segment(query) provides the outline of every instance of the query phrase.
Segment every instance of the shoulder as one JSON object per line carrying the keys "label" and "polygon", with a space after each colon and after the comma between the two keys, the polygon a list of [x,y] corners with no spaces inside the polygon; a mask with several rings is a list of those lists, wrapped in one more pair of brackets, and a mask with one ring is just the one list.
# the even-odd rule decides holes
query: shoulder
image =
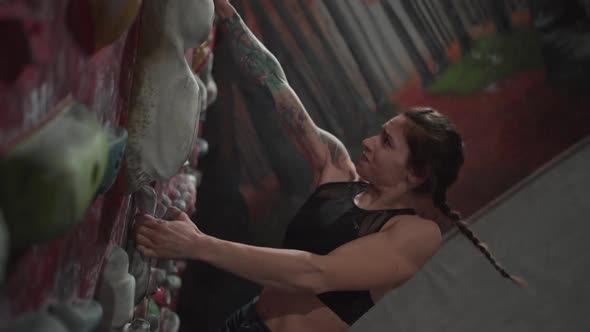
{"label": "shoulder", "polygon": [[403,250],[408,259],[420,265],[437,251],[442,242],[442,234],[440,228],[434,221],[414,215],[397,215],[388,220],[380,232],[386,232],[392,240],[392,245],[398,247]]}
{"label": "shoulder", "polygon": [[409,236],[419,236],[434,240],[441,240],[442,238],[441,230],[435,221],[423,218],[417,215],[397,215],[389,219],[383,227],[381,231],[407,234]]}

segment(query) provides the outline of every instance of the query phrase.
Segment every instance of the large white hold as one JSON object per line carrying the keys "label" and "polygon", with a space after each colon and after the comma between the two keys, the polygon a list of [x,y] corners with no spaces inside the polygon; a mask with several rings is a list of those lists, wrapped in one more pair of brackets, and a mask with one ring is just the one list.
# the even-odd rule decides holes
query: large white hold
{"label": "large white hold", "polygon": [[125,180],[127,193],[135,192],[144,185],[154,180],[165,179],[175,174],[187,159],[197,138],[197,128],[200,112],[206,105],[207,91],[198,85],[197,80],[185,58],[185,49],[196,47],[206,40],[212,28],[214,13],[213,0],[145,0],[143,5],[139,46],[134,71],[134,80],[130,102],[128,125],[129,136],[125,162]]}
{"label": "large white hold", "polygon": [[70,332],[94,332],[102,319],[103,311],[101,304],[91,299],[78,299],[71,302],[63,302],[53,303],[48,306],[48,312],[60,319],[63,324],[68,328]]}
{"label": "large white hold", "polygon": [[117,328],[121,328],[132,319],[134,306],[135,278],[128,273],[129,265],[129,260],[126,252],[120,247],[114,245],[106,259],[96,298],[102,306],[103,310],[103,318],[98,331],[103,332],[110,331]]}

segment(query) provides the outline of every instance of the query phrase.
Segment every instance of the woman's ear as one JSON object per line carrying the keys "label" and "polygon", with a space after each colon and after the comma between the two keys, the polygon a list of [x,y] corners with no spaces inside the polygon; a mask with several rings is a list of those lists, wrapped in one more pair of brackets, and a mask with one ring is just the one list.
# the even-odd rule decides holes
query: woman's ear
{"label": "woman's ear", "polygon": [[410,188],[414,188],[418,187],[423,184],[427,180],[429,176],[429,171],[421,172],[421,174],[420,174],[414,170],[410,168],[409,168],[407,173],[406,176],[406,180]]}

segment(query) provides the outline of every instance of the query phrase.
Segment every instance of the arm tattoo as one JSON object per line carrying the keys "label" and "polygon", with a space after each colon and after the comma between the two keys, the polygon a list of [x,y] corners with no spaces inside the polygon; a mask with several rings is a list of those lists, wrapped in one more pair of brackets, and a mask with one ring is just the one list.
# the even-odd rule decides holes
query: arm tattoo
{"label": "arm tattoo", "polygon": [[318,129],[313,124],[303,106],[299,103],[294,94],[285,94],[276,105],[276,110],[279,116],[281,122],[291,140],[302,154],[314,165],[319,167],[323,166],[323,162],[320,160],[316,144],[312,144],[311,139],[315,138],[314,131]]}
{"label": "arm tattoo", "polygon": [[231,17],[227,18],[222,21],[222,27],[230,36],[230,49],[241,71],[248,76],[254,78],[259,84],[268,86],[272,91],[277,88],[286,83],[285,75],[279,63],[272,53],[261,43],[249,29],[236,12]]}
{"label": "arm tattoo", "polygon": [[318,135],[320,139],[323,144],[327,145],[327,146],[332,164],[338,166],[340,162],[344,159],[343,156],[343,148],[333,138],[329,136],[325,133],[319,130]]}
{"label": "arm tattoo", "polygon": [[[348,164],[350,158],[348,152],[344,146],[337,138],[326,132],[322,130],[318,130],[318,136],[321,142],[326,145],[329,153],[329,157],[332,165],[341,170],[346,170],[350,168]],[[350,180],[356,179],[355,171],[349,170],[348,173]]]}
{"label": "arm tattoo", "polygon": [[288,131],[290,135],[302,137],[302,135],[307,135],[308,133],[310,121],[309,117],[304,108],[296,98],[294,95],[284,94],[276,104],[277,108],[277,112],[281,121]]}
{"label": "arm tattoo", "polygon": [[[231,52],[239,67],[240,71],[248,77],[254,79],[259,85],[268,89],[274,100],[276,109],[281,122],[292,141],[305,157],[314,165],[320,169],[329,162],[334,166],[342,170],[348,169],[349,156],[347,150],[338,139],[316,127],[298,97],[288,84],[285,74],[280,64],[273,54],[263,45],[249,29],[236,12],[222,20],[220,26],[229,36],[228,40]],[[356,178],[355,172],[349,172],[351,179]],[[327,149],[330,160],[325,160],[325,153]]]}
{"label": "arm tattoo", "polygon": [[345,147],[337,138],[330,134],[320,129],[319,129],[317,134],[321,142],[326,145],[329,153],[329,157],[332,165],[338,169],[347,173],[349,181],[356,181],[357,177],[356,173],[353,168],[350,167],[350,158],[348,152]]}

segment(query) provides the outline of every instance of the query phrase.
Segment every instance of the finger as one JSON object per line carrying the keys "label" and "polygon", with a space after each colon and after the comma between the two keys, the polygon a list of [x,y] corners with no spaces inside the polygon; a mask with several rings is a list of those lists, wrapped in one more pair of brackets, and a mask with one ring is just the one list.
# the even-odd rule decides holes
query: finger
{"label": "finger", "polygon": [[171,209],[170,215],[174,217],[165,220],[178,220],[192,223],[192,221],[188,215],[183,211],[175,207],[171,207],[168,209]]}
{"label": "finger", "polygon": [[153,229],[158,229],[158,227],[161,222],[157,219],[152,216],[145,214],[137,214],[135,218],[134,228],[138,227],[143,226]]}
{"label": "finger", "polygon": [[138,234],[136,240],[138,248],[140,245],[142,246],[151,248],[154,247],[154,243],[153,242],[150,238],[142,234]]}
{"label": "finger", "polygon": [[170,221],[180,219],[181,215],[183,212],[179,209],[175,207],[171,206],[167,208],[167,210],[162,219]]}
{"label": "finger", "polygon": [[156,210],[154,214],[154,217],[159,218],[163,218],[167,209],[167,207],[163,204],[162,203],[158,202],[156,206]]}
{"label": "finger", "polygon": [[149,248],[142,245],[138,245],[137,248],[144,256],[149,257],[157,257],[157,256],[156,252],[152,249]]}
{"label": "finger", "polygon": [[180,214],[178,220],[184,221],[187,222],[192,223],[192,221],[188,215],[184,212],[180,212],[182,213]]}
{"label": "finger", "polygon": [[139,226],[136,230],[136,236],[142,235],[142,236],[146,237],[151,240],[149,241],[156,242],[153,240],[161,234],[159,230],[155,230],[147,227]]}
{"label": "finger", "polygon": [[160,221],[160,219],[152,215],[143,213],[139,213],[135,216],[142,220],[147,220],[156,222],[156,223]]}
{"label": "finger", "polygon": [[169,221],[179,220],[183,221],[192,222],[189,216],[183,211],[175,207],[171,206],[172,207],[168,207],[168,209],[166,213],[163,217],[162,219]]}

